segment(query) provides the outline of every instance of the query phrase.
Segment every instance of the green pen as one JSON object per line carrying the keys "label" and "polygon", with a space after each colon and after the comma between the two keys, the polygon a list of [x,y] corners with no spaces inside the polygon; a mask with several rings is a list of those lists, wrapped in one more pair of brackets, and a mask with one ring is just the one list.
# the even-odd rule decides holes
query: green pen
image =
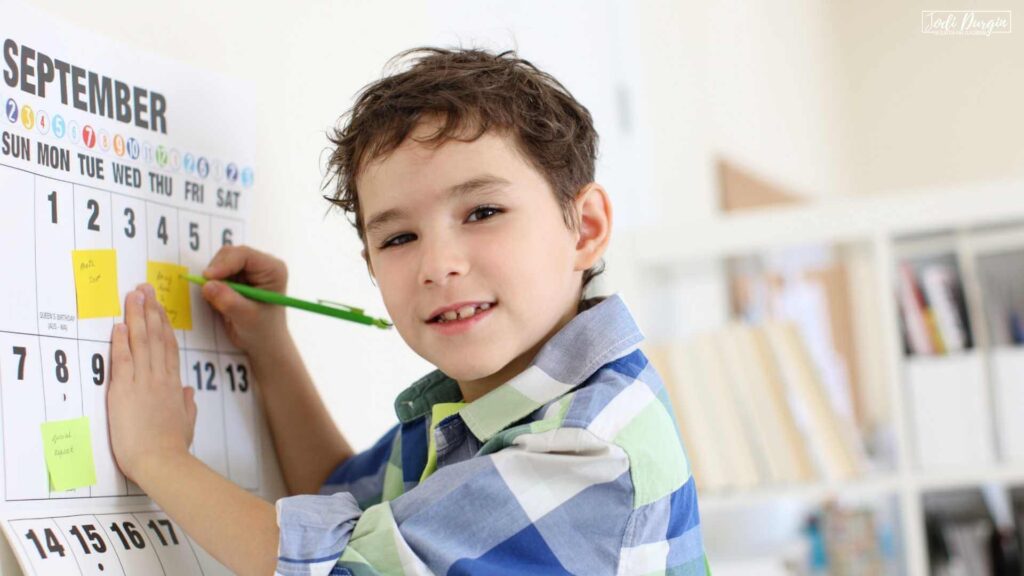
{"label": "green pen", "polygon": [[[313,302],[298,299],[275,292],[229,281],[220,281],[247,298],[261,302],[296,308],[329,316],[386,329],[392,328],[393,324],[387,320],[368,316],[363,313],[363,309],[324,300]],[[201,286],[208,281],[200,275],[186,274],[181,277]]]}

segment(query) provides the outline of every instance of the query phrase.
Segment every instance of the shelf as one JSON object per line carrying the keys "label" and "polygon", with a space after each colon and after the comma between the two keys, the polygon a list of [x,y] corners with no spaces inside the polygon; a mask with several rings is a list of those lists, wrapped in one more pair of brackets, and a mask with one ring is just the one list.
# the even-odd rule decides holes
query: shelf
{"label": "shelf", "polygon": [[865,241],[882,232],[890,236],[912,235],[943,229],[992,225],[1007,222],[1014,215],[1024,214],[1024,181],[1012,180],[946,188],[862,196],[849,196],[804,204],[762,209],[692,221],[677,221],[671,226],[623,233],[623,242],[630,245],[632,254],[644,265],[668,265],[700,259],[716,258],[809,244]]}
{"label": "shelf", "polygon": [[981,485],[991,483],[1010,485],[1015,484],[1024,484],[1024,464],[1007,465],[979,468],[967,471],[930,472],[917,474],[912,482],[921,491],[925,491],[975,487]]}
{"label": "shelf", "polygon": [[[851,499],[855,500],[900,494],[901,486],[900,477],[894,473],[843,482],[767,486],[746,490],[709,492],[702,492],[699,498],[701,514],[711,514],[745,508],[751,508],[784,500],[818,503],[831,499]],[[1024,463],[980,468],[969,471],[929,472],[916,472],[910,478],[909,484],[916,492],[975,487],[990,483],[1013,485],[1018,484],[1024,485]]]}
{"label": "shelf", "polygon": [[893,474],[843,482],[816,483],[761,487],[744,491],[700,493],[699,500],[701,514],[708,514],[775,503],[781,500],[800,501],[810,503],[817,503],[831,499],[851,499],[856,500],[884,496],[896,496],[900,489],[899,478]]}

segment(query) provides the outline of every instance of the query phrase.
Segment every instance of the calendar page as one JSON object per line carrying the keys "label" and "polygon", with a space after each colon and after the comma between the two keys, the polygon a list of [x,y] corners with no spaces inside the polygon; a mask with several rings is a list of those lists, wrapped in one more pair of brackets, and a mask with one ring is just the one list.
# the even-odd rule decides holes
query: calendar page
{"label": "calendar page", "polygon": [[[122,320],[124,295],[143,281],[160,281],[177,329],[183,385],[195,387],[198,413],[192,452],[212,468],[254,494],[261,491],[261,439],[265,434],[246,356],[233,347],[218,316],[204,303],[196,286],[178,286],[178,270],[199,274],[220,246],[245,242],[247,206],[254,190],[254,103],[248,90],[220,76],[152,56],[67,25],[47,13],[5,2],[0,28],[2,47],[0,95],[4,116],[0,123],[0,396],[0,525],[21,570],[27,574],[209,574],[228,573],[119,471],[111,455],[106,411],[112,326]],[[91,451],[92,466],[82,465],[85,451]]]}

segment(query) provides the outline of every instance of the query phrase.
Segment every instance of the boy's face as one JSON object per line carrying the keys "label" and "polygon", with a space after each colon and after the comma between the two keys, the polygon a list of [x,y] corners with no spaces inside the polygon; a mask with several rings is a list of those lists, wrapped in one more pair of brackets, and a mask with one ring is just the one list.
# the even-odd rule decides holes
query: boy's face
{"label": "boy's face", "polygon": [[[597,260],[577,251],[580,234],[569,230],[550,186],[541,174],[524,160],[507,136],[489,131],[474,142],[449,141],[435,149],[408,139],[390,155],[365,167],[357,180],[366,234],[368,264],[380,287],[385,305],[402,338],[421,356],[460,383],[466,401],[471,401],[525,369],[543,343],[575,315],[583,271]],[[490,309],[469,320],[447,324],[435,323],[432,318],[438,309],[461,303],[490,303]],[[397,208],[402,214],[377,226],[373,223],[383,212]],[[436,124],[421,124],[412,134],[418,138],[433,132]]]}

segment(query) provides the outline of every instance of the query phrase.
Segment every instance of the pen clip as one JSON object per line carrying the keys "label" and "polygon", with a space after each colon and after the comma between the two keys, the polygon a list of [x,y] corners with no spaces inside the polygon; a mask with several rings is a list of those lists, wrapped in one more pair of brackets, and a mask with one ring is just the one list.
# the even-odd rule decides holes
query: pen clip
{"label": "pen clip", "polygon": [[357,314],[361,315],[365,315],[364,309],[340,303],[328,300],[322,299],[318,299],[316,303],[323,305],[344,310],[350,311]]}
{"label": "pen clip", "polygon": [[393,326],[393,323],[388,320],[370,317],[365,314],[364,309],[328,300],[318,299],[317,302],[322,305],[354,313],[365,317],[372,320],[373,325],[383,329],[387,329]]}

